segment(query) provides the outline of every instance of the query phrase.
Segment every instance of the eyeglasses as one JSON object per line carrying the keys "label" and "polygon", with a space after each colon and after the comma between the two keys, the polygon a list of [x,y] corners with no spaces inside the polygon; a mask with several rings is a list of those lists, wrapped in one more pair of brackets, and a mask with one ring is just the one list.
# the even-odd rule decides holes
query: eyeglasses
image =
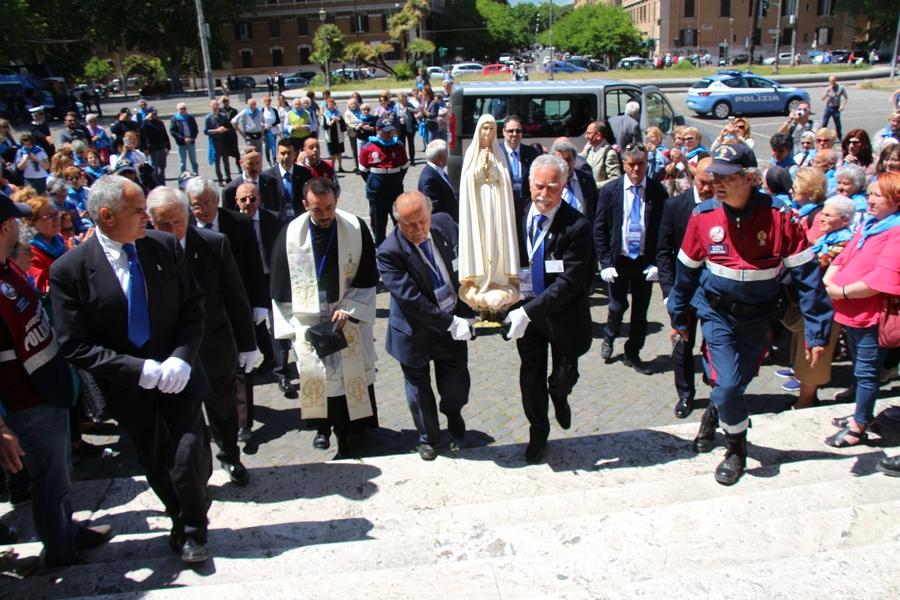
{"label": "eyeglasses", "polygon": [[832,140],[825,138],[817,138],[815,139],[816,143],[822,143],[822,144],[830,142]]}
{"label": "eyeglasses", "polygon": [[848,144],[851,145],[861,144],[861,141],[859,140],[852,139],[847,141]]}
{"label": "eyeglasses", "polygon": [[243,196],[238,198],[238,200],[242,201],[253,202],[257,201],[257,197],[253,195],[248,195],[250,196]]}
{"label": "eyeglasses", "polygon": [[520,135],[523,133],[523,129],[504,129],[504,132],[507,133],[515,135]]}
{"label": "eyeglasses", "polygon": [[53,220],[57,220],[60,218],[60,214],[57,210],[53,212],[43,216],[39,217],[39,220],[45,220],[49,221]]}

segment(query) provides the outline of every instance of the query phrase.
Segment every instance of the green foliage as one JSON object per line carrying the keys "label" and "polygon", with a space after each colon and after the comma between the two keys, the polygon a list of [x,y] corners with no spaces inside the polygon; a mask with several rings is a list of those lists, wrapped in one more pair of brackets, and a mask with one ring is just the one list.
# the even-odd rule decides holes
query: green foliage
{"label": "green foliage", "polygon": [[673,70],[690,71],[696,68],[689,60],[681,60],[670,68]]}
{"label": "green foliage", "polygon": [[323,24],[315,32],[313,38],[313,51],[310,55],[310,60],[326,69],[329,62],[337,60],[344,53],[344,45],[343,36],[339,28],[333,24]]}
{"label": "green foliage", "polygon": [[[611,63],[620,57],[636,53],[640,46],[640,35],[627,13],[620,7],[614,7],[603,4],[593,4],[579,8],[554,23],[552,34],[554,47],[578,54],[589,54],[595,57],[606,56]],[[543,33],[540,40],[546,40]]]}
{"label": "green foliage", "polygon": [[406,50],[407,56],[411,58],[414,62],[420,55],[429,55],[436,50],[435,44],[431,41],[422,38],[418,38],[409,44]]}
{"label": "green foliage", "polygon": [[410,64],[406,63],[400,63],[394,66],[394,72],[393,77],[398,81],[405,81],[410,80],[415,78],[415,70]]}
{"label": "green foliage", "polygon": [[126,57],[123,61],[123,67],[127,77],[136,77],[145,83],[150,83],[166,79],[166,73],[159,58],[146,56],[141,54],[133,54]]}
{"label": "green foliage", "polygon": [[353,42],[346,46],[342,57],[344,62],[380,68],[393,75],[395,69],[387,63],[386,56],[391,53],[394,49],[392,45],[383,43],[374,45],[363,42]]}
{"label": "green foliage", "polygon": [[868,24],[868,30],[870,37],[873,41],[870,45],[876,45],[880,42],[893,42],[898,20],[898,8],[896,2],[880,0],[838,0],[837,10],[841,12],[845,11],[858,19],[856,31],[861,34],[865,32]]}
{"label": "green foliage", "polygon": [[[437,45],[448,47],[450,56],[461,54],[466,58],[493,60],[500,54],[506,51],[528,48],[534,41],[534,32],[539,10],[547,11],[545,6],[536,7],[530,4],[520,4],[514,7],[497,0],[458,0],[453,3],[454,10],[443,19],[438,26]],[[439,30],[451,30],[443,35]],[[559,7],[555,7],[554,14],[557,14]]]}
{"label": "green foliage", "polygon": [[84,76],[87,80],[96,82],[105,83],[111,78],[114,72],[114,68],[108,59],[101,59],[94,55],[84,66]]}

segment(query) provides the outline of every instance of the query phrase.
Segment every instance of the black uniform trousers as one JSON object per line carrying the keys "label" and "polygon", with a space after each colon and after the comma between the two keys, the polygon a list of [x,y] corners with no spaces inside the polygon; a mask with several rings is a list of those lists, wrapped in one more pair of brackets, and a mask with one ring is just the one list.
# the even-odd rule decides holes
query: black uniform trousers
{"label": "black uniform trousers", "polygon": [[203,533],[198,541],[203,541],[207,525],[207,483],[212,472],[211,451],[205,437],[200,397],[183,394],[163,394],[159,391],[139,389],[126,399],[113,400],[109,404],[110,414],[115,418],[134,444],[140,464],[144,468],[149,485],[164,504],[166,511],[177,525],[194,528]]}
{"label": "black uniform trousers", "polygon": [[436,384],[440,398],[440,405],[436,405],[436,398],[431,384],[430,363],[415,367],[401,364],[409,409],[418,433],[418,442],[436,446],[441,440],[440,425],[438,415],[438,410],[445,415],[458,415],[468,400],[470,388],[470,377],[467,365],[468,359],[467,346],[465,342],[434,343],[430,351],[430,358],[434,363]]}
{"label": "black uniform trousers", "polygon": [[254,418],[254,394],[255,376],[253,372],[249,373],[245,373],[243,368],[238,367],[235,374],[235,392],[239,426],[242,430],[243,428],[252,429]]}
{"label": "black uniform trousers", "polygon": [[[545,331],[531,323],[528,327],[523,337],[517,340],[517,348],[521,361],[519,380],[524,411],[530,425],[530,442],[545,443],[551,431],[548,416],[549,399],[556,405],[566,400],[579,378],[577,356],[567,354],[557,345],[551,342]],[[547,378],[548,360],[548,347],[552,360],[552,369]]]}
{"label": "black uniform trousers", "polygon": [[211,391],[204,401],[204,405],[209,423],[210,432],[213,440],[219,448],[216,458],[231,465],[239,461],[238,435],[239,422],[236,395],[235,372],[231,371],[215,380],[210,380]]}
{"label": "black uniform trousers", "polygon": [[631,260],[628,256],[618,255],[615,266],[618,275],[612,283],[608,284],[609,292],[608,318],[603,334],[604,341],[611,343],[620,333],[624,313],[629,307],[628,295],[631,294],[631,306],[629,336],[625,344],[625,355],[636,357],[644,345],[647,332],[647,314],[652,293],[652,282],[648,282],[643,271],[649,264],[644,255]]}
{"label": "black uniform trousers", "polygon": [[687,324],[688,340],[684,340],[679,337],[673,347],[672,356],[675,385],[679,399],[688,399],[693,400],[696,394],[694,361],[693,356],[693,350],[696,344],[698,320],[694,311],[690,309]]}

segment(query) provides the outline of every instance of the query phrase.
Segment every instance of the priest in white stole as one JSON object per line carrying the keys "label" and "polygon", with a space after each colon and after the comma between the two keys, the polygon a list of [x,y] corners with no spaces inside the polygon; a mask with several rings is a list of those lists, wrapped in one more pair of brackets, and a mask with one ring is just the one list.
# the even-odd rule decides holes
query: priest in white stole
{"label": "priest in white stole", "polygon": [[[318,430],[313,445],[321,449],[329,448],[332,426],[338,441],[338,456],[353,456],[349,436],[351,431],[378,425],[374,394],[375,356],[373,329],[376,312],[376,286],[379,279],[372,236],[366,224],[357,216],[337,209],[337,193],[332,181],[325,178],[315,178],[305,184],[303,203],[307,211],[296,218],[284,229],[273,247],[270,271],[276,338],[291,340],[297,358],[299,375],[301,419]],[[349,347],[320,359],[305,336],[307,328],[325,321],[335,321],[342,327]]]}

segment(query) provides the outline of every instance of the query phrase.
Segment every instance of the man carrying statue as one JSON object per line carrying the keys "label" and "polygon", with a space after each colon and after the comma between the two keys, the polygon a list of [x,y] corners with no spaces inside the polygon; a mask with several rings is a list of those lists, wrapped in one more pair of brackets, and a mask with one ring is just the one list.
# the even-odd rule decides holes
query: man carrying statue
{"label": "man carrying statue", "polygon": [[300,399],[301,419],[317,427],[314,447],[327,450],[332,426],[338,441],[337,459],[353,456],[350,440],[351,429],[378,426],[374,392],[375,358],[373,328],[376,312],[376,287],[378,280],[373,239],[369,229],[360,218],[336,208],[337,196],[334,184],[327,178],[314,178],[304,185],[303,202],[307,212],[294,219],[281,233],[274,246],[270,270],[276,338],[291,340],[296,355],[300,379]]}

